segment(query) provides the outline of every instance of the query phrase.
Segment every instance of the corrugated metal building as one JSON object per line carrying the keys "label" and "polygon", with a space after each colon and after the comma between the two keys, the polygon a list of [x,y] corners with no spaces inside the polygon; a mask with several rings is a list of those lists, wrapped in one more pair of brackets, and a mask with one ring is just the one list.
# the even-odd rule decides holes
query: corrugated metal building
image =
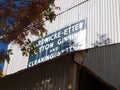
{"label": "corrugated metal building", "polygon": [[[49,34],[58,30],[59,30],[64,27],[73,23],[75,23],[83,19],[86,19],[86,25],[87,23],[86,30],[86,41],[85,39],[86,45],[86,49],[91,48],[98,46],[103,46],[109,44],[119,43],[120,41],[120,35],[119,37],[120,30],[119,32],[120,24],[120,10],[119,12],[120,5],[120,1],[118,0],[66,0],[68,1],[62,0],[55,0],[55,4],[60,7],[60,10],[56,10],[57,17],[56,18],[52,23],[48,22],[47,21],[45,26],[48,31]],[[13,55],[11,56],[11,60],[9,65],[6,64],[4,70],[5,74],[8,74],[16,72],[21,69],[23,69],[27,67],[27,63],[28,57],[24,58],[19,50],[16,54],[16,51],[20,49],[16,46],[12,46],[13,50],[15,53],[15,55]],[[16,61],[15,57],[19,54],[19,58],[18,61]],[[20,62],[22,64],[19,64],[16,62]],[[11,44],[9,47],[11,48]],[[6,72],[6,68],[8,68],[7,70]],[[17,68],[16,65],[16,64],[17,64]]]}
{"label": "corrugated metal building", "polygon": [[[111,44],[118,43],[120,42],[120,35],[119,37],[120,30],[119,32],[120,24],[120,10],[119,12],[120,5],[120,1],[118,0],[66,0],[68,1],[62,0],[55,0],[55,4],[61,8],[60,10],[56,10],[57,16],[54,22],[52,23],[46,22],[46,26],[45,24],[46,29],[48,29],[48,33],[51,33],[56,31],[60,29],[65,27],[66,26],[72,24],[70,23],[74,23],[83,19],[86,19],[86,25],[87,23],[86,30],[86,41],[85,39],[86,45],[86,49],[95,47],[96,46],[102,46],[107,44]],[[13,47],[16,56],[18,54],[19,54],[19,58],[22,58],[17,61],[16,60],[14,55],[12,56],[11,57],[11,61],[9,65],[7,67],[7,64],[4,66],[9,68],[6,72],[6,67],[5,70],[6,74],[14,73],[15,72],[19,70],[27,67],[27,62],[28,58],[27,57],[25,58],[22,57],[21,52],[19,52],[16,54],[16,50],[18,50],[18,47],[14,46]],[[16,67],[16,64],[19,64],[16,62],[20,62],[22,64],[17,65],[19,67]],[[24,62],[20,60],[25,59]],[[11,70],[8,70],[10,69],[11,67]]]}
{"label": "corrugated metal building", "polygon": [[[60,10],[56,10],[57,17],[56,18],[52,23],[46,22],[45,28],[49,30],[49,32],[48,30],[49,35],[54,32],[58,31],[64,28],[65,27],[72,26],[73,24],[82,20],[85,20],[85,27],[86,33],[84,34],[85,38],[85,48],[77,50],[78,51],[72,52],[69,57],[69,55],[63,57],[58,60],[55,59],[53,62],[55,62],[47,65],[42,65],[47,62],[44,62],[40,64],[39,64],[31,69],[32,68],[26,70],[19,74],[19,73],[9,76],[5,78],[1,79],[1,81],[9,80],[9,77],[17,77],[15,78],[21,77],[22,74],[24,78],[29,74],[27,73],[31,74],[32,79],[29,84],[25,84],[26,87],[26,85],[31,85],[35,84],[34,77],[34,72],[35,74],[36,72],[35,77],[40,77],[38,76],[37,75],[37,70],[45,68],[45,70],[51,67],[50,77],[55,77],[57,81],[53,81],[55,86],[54,89],[47,89],[50,90],[89,90],[85,87],[89,87],[89,89],[90,90],[120,90],[120,65],[119,67],[120,61],[120,56],[119,58],[120,50],[119,51],[120,43],[119,45],[120,39],[119,32],[120,26],[120,0],[55,0],[55,4],[61,8]],[[16,61],[13,55],[11,58],[10,64],[6,64],[4,71],[6,74],[10,74],[27,67],[28,56],[24,61],[19,60]],[[46,71],[38,71],[39,75],[45,75],[45,78],[49,79],[47,76],[48,74],[49,69]],[[18,90],[20,89],[16,89],[24,86],[20,86],[18,84],[17,87],[10,90]],[[13,79],[13,83],[14,81],[16,82],[21,80],[19,79]],[[48,90],[46,89],[30,89],[33,90]],[[59,80],[60,82],[60,87],[56,84]],[[73,69],[69,68],[71,67],[71,62],[74,67]],[[62,68],[57,70],[56,66]],[[73,73],[69,75],[69,74],[72,69]],[[78,38],[82,38],[84,36],[78,36]],[[94,86],[103,87],[101,88],[97,88]],[[95,85],[95,83],[99,83],[99,85]],[[70,60],[70,63],[65,63]],[[29,81],[30,77],[26,79]],[[61,65],[61,61],[64,65]],[[89,86],[87,86],[87,83],[89,83]],[[61,79],[59,76],[62,75]],[[34,82],[31,84],[32,80]],[[65,69],[66,74],[64,73]],[[4,90],[8,90],[6,89],[1,89]],[[18,62],[19,61],[20,63],[19,65]],[[65,76],[64,77],[63,72],[65,75]],[[37,78],[35,78],[35,80],[37,80]],[[28,88],[24,89],[28,90]],[[16,55],[19,54],[18,52]],[[29,72],[32,71],[32,73]],[[43,76],[42,79],[44,79]],[[70,79],[70,84],[69,82]]]}

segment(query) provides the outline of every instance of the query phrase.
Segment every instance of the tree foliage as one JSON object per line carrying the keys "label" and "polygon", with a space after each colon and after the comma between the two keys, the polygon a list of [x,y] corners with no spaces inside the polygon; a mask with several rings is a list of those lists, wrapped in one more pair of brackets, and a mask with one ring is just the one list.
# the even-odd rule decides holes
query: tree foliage
{"label": "tree foliage", "polygon": [[[29,33],[36,36],[41,36],[44,32],[48,32],[47,31],[44,27],[44,23],[47,19],[48,20],[51,22],[55,19],[56,16],[54,10],[59,7],[56,7],[54,4],[54,0],[0,0],[0,40],[1,40],[8,43],[13,42],[19,44],[21,48],[23,55],[28,55],[28,53],[33,54],[37,52],[38,51],[36,47],[35,48],[35,43],[30,44],[32,43],[31,42],[29,38],[27,36]],[[0,57],[0,61],[4,61],[4,58],[8,60],[9,62],[9,54],[12,54],[10,49],[8,52],[2,52],[1,56]]]}

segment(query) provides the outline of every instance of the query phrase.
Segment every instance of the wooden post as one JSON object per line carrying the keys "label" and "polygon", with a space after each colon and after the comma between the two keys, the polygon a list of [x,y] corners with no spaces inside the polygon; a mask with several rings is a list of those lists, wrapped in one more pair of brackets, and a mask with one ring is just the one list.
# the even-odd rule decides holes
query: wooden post
{"label": "wooden post", "polygon": [[78,64],[74,62],[71,62],[70,64],[69,75],[68,88],[67,90],[79,90],[79,71]]}

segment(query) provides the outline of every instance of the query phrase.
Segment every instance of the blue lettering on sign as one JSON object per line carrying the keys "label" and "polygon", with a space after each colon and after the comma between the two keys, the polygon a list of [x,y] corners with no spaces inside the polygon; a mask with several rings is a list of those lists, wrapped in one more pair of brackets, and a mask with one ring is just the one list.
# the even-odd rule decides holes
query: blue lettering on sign
{"label": "blue lettering on sign", "polygon": [[65,27],[66,28],[63,28],[59,30],[58,31],[48,35],[45,37],[39,39],[35,41],[37,44],[38,49],[39,47],[39,53],[32,56],[29,56],[28,64],[28,68],[29,67],[33,66],[37,64],[53,58],[62,54],[65,53],[71,52],[77,50],[76,48],[80,47],[83,44],[81,43],[80,43],[77,41],[76,40],[80,34],[81,33],[86,30],[86,19],[84,19],[78,22]]}

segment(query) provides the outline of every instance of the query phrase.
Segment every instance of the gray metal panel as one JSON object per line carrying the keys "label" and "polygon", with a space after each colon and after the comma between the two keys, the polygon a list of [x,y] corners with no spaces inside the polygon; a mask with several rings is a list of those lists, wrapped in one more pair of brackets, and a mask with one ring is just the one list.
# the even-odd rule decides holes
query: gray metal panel
{"label": "gray metal panel", "polygon": [[99,76],[104,80],[117,88],[117,90],[120,90],[120,44],[117,44],[113,45],[103,47],[97,48],[96,48],[88,50],[88,51],[84,60],[83,65],[90,69],[93,72]]}
{"label": "gray metal panel", "polygon": [[11,75],[5,77],[0,79],[0,90],[67,90],[68,82],[68,78],[69,72],[70,62],[72,58],[72,56],[68,55],[66,56],[60,57],[54,60],[49,61],[44,63],[42,63],[36,66],[23,71],[21,71],[15,74]]}

